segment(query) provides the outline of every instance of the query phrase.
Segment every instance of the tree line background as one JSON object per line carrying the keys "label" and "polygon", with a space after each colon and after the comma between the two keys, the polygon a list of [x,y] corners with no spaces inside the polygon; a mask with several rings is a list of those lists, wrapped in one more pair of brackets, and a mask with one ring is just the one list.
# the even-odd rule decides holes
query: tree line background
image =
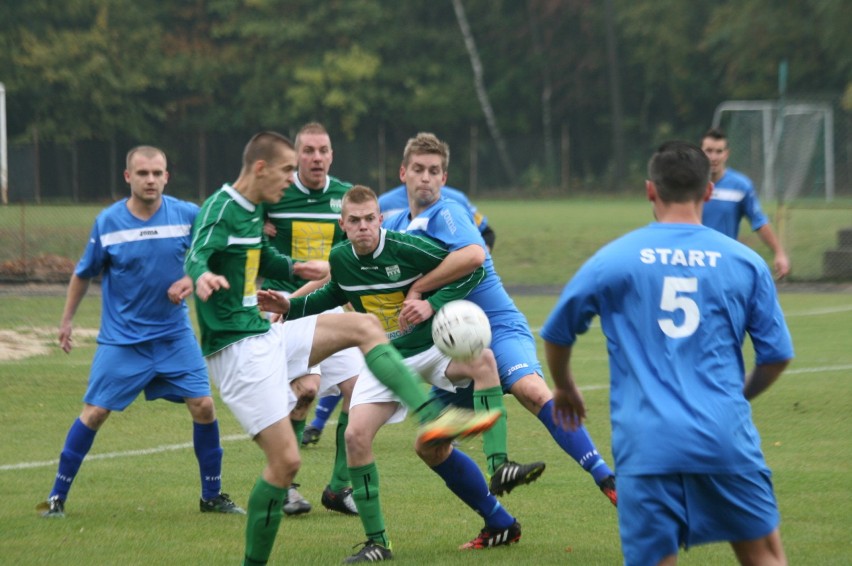
{"label": "tree line background", "polygon": [[122,177],[124,152],[138,142],[166,148],[173,175],[171,191],[201,197],[237,175],[241,148],[251,133],[265,127],[293,135],[301,124],[315,119],[327,125],[336,147],[333,174],[380,189],[392,186],[405,140],[418,131],[432,131],[450,142],[453,151],[450,182],[462,188],[505,189],[619,190],[636,184],[651,148],[672,136],[698,141],[719,102],[731,99],[776,99],[779,95],[779,62],[789,61],[788,96],[828,101],[843,109],[836,124],[849,130],[852,91],[852,13],[846,0],[410,0],[402,2],[375,0],[148,0],[11,0],[0,5],[0,79],[7,91],[11,200],[39,200],[44,195],[84,200],[125,193]]}

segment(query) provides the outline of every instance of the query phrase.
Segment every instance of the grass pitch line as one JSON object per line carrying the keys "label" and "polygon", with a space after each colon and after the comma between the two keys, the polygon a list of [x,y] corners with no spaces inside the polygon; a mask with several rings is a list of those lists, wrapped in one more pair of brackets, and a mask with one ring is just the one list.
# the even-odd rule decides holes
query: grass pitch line
{"label": "grass pitch line", "polygon": [[[185,443],[166,445],[145,449],[86,455],[86,461],[111,459],[125,457],[156,454],[165,452],[193,448],[193,443]],[[30,469],[56,466],[60,460],[54,460],[35,462],[24,462],[16,464],[0,465],[0,472],[7,471]],[[806,368],[797,368],[788,370],[783,373],[787,374],[819,373],[823,372],[852,370],[852,364],[847,365],[829,366]],[[242,434],[224,436],[220,438],[221,443],[234,441],[247,440],[247,436]],[[581,386],[580,391],[590,391],[608,389],[609,384]],[[335,424],[332,420],[328,424]]]}
{"label": "grass pitch line", "polygon": [[[132,456],[148,455],[178,450],[193,448],[193,443],[185,443],[159,446],[151,448],[126,451],[97,454],[91,454],[86,456],[86,461],[111,459]],[[0,471],[6,471],[38,468],[52,466],[56,466],[59,462],[58,458],[53,460],[37,462],[25,462],[16,464],[0,465]],[[248,440],[247,435],[242,434],[238,435],[228,435],[220,438],[221,443],[240,440]]]}

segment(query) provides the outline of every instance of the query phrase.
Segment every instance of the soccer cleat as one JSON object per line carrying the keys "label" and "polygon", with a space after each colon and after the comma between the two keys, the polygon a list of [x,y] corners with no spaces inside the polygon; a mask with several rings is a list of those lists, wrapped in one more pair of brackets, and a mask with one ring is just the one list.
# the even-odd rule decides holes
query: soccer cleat
{"label": "soccer cleat", "polygon": [[301,444],[303,446],[307,446],[311,444],[317,444],[322,434],[322,429],[309,425],[304,429]]}
{"label": "soccer cleat", "polygon": [[517,486],[531,483],[540,477],[545,469],[545,462],[535,462],[531,464],[521,464],[511,461],[507,461],[498,467],[491,478],[489,487],[491,492],[495,495],[501,495],[510,493]]}
{"label": "soccer cleat", "polygon": [[348,487],[338,491],[332,491],[329,485],[322,492],[321,503],[326,509],[342,513],[346,515],[357,515],[359,514],[352,495],[352,488]]}
{"label": "soccer cleat", "polygon": [[465,438],[479,434],[490,429],[502,415],[502,410],[493,410],[482,412],[477,412],[456,407],[448,407],[441,412],[438,417],[421,425],[418,440],[426,444],[437,444],[450,442],[457,438]]}
{"label": "soccer cleat", "polygon": [[245,510],[240,507],[233,502],[226,493],[221,493],[213,499],[208,500],[200,499],[200,511],[204,513],[242,514],[246,514]]}
{"label": "soccer cleat", "polygon": [[391,560],[393,556],[390,546],[386,547],[372,540],[368,540],[363,543],[358,543],[363,545],[360,551],[344,559],[343,563],[353,563],[376,562],[380,561]]}
{"label": "soccer cleat", "polygon": [[511,526],[505,529],[497,529],[483,528],[477,537],[459,547],[461,550],[472,549],[485,549],[497,546],[513,544],[519,541],[521,537],[521,526],[519,522],[515,521]]}
{"label": "soccer cleat", "polygon": [[36,509],[41,512],[41,516],[45,518],[65,518],[64,507],[64,501],[57,496],[51,496],[45,501],[38,504]]}
{"label": "soccer cleat", "polygon": [[293,516],[310,512],[313,506],[295,489],[301,485],[294,483],[289,487],[286,501],[283,506],[283,512],[289,516]]}
{"label": "soccer cleat", "polygon": [[615,476],[607,476],[599,485],[599,487],[602,492],[610,501],[613,505],[617,507],[617,493],[615,481]]}

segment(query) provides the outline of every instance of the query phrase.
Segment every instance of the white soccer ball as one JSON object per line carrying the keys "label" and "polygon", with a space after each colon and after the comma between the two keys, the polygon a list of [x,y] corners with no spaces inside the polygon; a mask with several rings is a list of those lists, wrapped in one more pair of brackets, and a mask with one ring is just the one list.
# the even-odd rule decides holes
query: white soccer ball
{"label": "white soccer ball", "polygon": [[472,302],[464,300],[458,300],[447,303],[435,314],[432,324],[432,337],[434,343],[442,353],[457,361],[469,361],[479,356],[485,348],[490,346],[492,334],[488,318],[482,309]]}

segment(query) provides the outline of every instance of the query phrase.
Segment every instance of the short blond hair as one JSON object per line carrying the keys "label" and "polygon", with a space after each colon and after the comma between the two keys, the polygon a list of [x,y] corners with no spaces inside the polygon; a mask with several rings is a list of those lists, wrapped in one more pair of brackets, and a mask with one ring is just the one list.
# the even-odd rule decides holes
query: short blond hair
{"label": "short blond hair", "polygon": [[405,147],[403,156],[402,165],[407,167],[410,161],[411,155],[431,154],[441,156],[442,169],[446,172],[448,168],[450,154],[450,150],[448,144],[442,141],[433,134],[428,132],[420,132],[415,137],[408,140]]}
{"label": "short blond hair", "polygon": [[134,147],[129,150],[126,156],[126,169],[130,171],[132,158],[138,153],[139,154],[150,159],[158,156],[162,156],[167,165],[167,159],[165,153],[160,149],[156,147],[148,145],[140,145]]}

